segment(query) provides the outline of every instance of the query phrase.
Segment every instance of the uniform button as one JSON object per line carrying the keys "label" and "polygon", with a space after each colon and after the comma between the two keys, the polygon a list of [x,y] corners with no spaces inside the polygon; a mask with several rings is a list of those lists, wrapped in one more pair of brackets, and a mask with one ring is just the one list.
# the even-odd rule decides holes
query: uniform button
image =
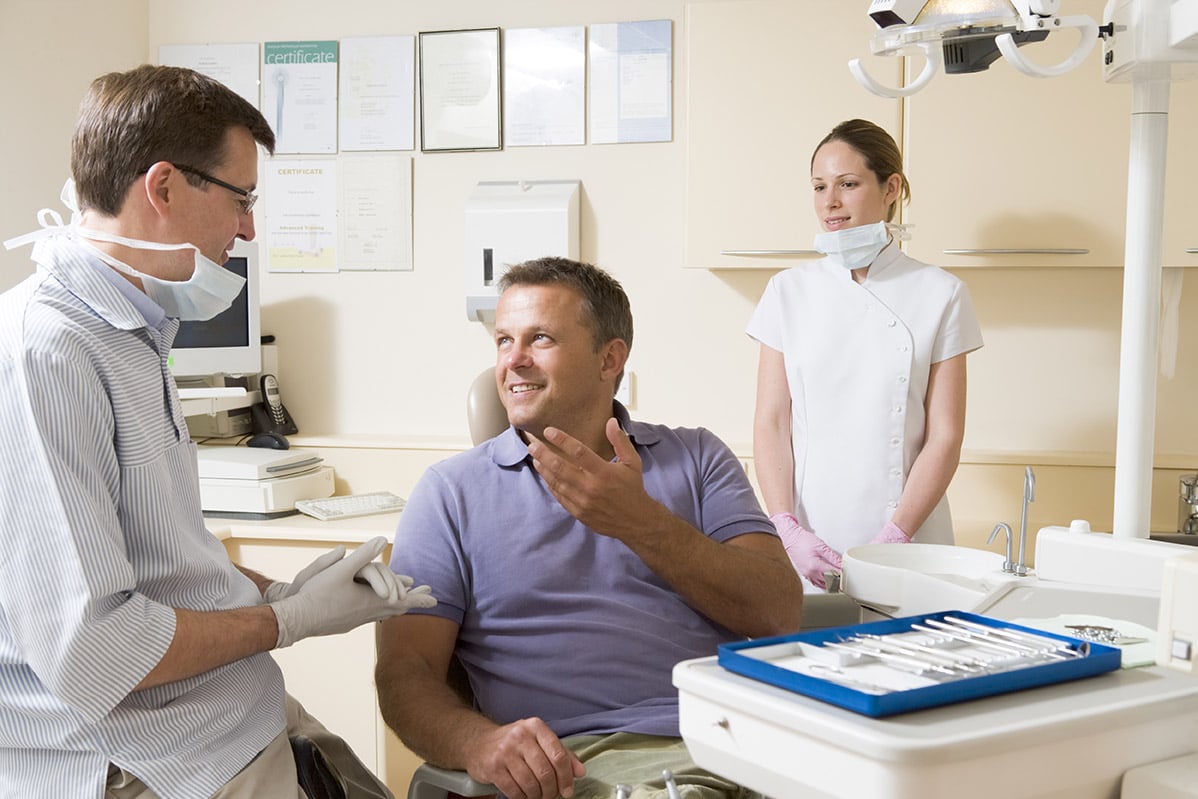
{"label": "uniform button", "polygon": [[893,468],[889,473],[893,476],[900,476],[901,474],[901,470],[897,468]]}
{"label": "uniform button", "polygon": [[907,381],[907,377],[904,375],[900,375],[897,379],[897,380],[900,384],[908,382]]}
{"label": "uniform button", "polygon": [[888,508],[893,509],[897,508],[897,502],[888,502],[887,504]]}
{"label": "uniform button", "polygon": [[897,404],[894,408],[894,412],[898,413],[902,413],[903,411],[903,406]]}
{"label": "uniform button", "polygon": [[892,438],[890,442],[892,446],[897,446],[901,443],[901,439],[895,437],[893,438]]}
{"label": "uniform button", "polygon": [[896,325],[896,321],[892,319],[887,322],[887,326],[890,327],[895,327]]}

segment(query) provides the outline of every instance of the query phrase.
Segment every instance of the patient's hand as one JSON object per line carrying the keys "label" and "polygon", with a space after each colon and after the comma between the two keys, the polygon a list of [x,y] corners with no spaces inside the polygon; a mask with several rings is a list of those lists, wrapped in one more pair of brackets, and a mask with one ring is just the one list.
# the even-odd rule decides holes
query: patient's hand
{"label": "patient's hand", "polygon": [[543,720],[533,717],[495,728],[481,743],[476,756],[467,763],[467,771],[474,780],[495,785],[509,799],[555,799],[559,796],[569,799],[574,794],[574,780],[585,775],[586,769],[573,752],[565,747]]}
{"label": "patient's hand", "polygon": [[607,421],[606,434],[615,452],[614,461],[607,461],[580,442],[557,428],[545,427],[543,441],[529,435],[529,449],[536,469],[554,495],[566,510],[586,525],[597,532],[628,542],[628,538],[647,529],[647,522],[658,514],[668,514],[667,510],[644,490],[641,459],[616,419],[612,418]]}

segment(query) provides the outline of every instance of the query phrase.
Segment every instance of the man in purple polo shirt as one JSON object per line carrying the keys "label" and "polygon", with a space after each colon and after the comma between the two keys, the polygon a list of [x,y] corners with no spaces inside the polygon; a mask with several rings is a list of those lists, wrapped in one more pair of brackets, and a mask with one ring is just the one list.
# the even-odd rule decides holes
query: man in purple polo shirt
{"label": "man in purple polo shirt", "polygon": [[[597,267],[554,257],[514,266],[501,280],[495,327],[497,385],[512,427],[492,440],[430,468],[411,493],[396,534],[392,563],[430,587],[439,604],[384,623],[376,679],[384,718],[410,749],[436,765],[463,770],[514,798],[614,797],[616,782],[635,784],[634,797],[665,796],[661,769],[671,769],[688,797],[737,797],[742,789],[694,766],[679,736],[677,697],[670,670],[680,660],[714,654],[720,642],[792,632],[799,628],[802,586],[735,456],[709,431],[634,422],[614,398],[632,343],[632,316],[621,284]],[[470,679],[473,709],[446,682],[455,655]]]}

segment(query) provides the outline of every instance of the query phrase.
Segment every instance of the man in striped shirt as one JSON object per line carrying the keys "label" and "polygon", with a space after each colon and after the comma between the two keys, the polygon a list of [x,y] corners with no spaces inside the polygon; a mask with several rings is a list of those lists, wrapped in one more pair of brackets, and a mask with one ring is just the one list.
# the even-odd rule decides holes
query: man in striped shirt
{"label": "man in striped shirt", "polygon": [[180,319],[207,319],[227,307],[241,286],[222,266],[235,239],[252,239],[258,146],[273,152],[274,135],[258,110],[224,86],[191,70],[145,66],[97,78],[84,100],[72,142],[72,169],[80,209],[69,225],[39,230],[33,252],[38,272],[0,297],[0,617],[0,797],[302,797],[285,728],[299,711],[286,701],[282,677],[268,651],[312,635],[333,634],[433,603],[431,596],[377,562],[381,538],[346,556],[340,549],[320,558],[288,585],[235,567],[202,519],[195,452],[166,361]]}

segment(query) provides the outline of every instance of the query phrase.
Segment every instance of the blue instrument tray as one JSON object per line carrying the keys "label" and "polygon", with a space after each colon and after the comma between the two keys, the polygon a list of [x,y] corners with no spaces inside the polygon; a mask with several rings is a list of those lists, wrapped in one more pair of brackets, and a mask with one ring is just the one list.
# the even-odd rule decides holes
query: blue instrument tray
{"label": "blue instrument tray", "polygon": [[[718,663],[729,671],[872,717],[881,717],[1081,678],[1120,669],[1121,651],[1117,648],[961,611],[948,611],[721,645],[718,650]],[[897,668],[891,670],[900,683],[921,683],[913,687],[901,687],[878,690],[852,672],[863,667],[845,664],[849,660],[861,665],[870,656],[850,655],[834,645],[858,635],[886,636],[906,633],[919,636],[913,625],[926,625],[928,621],[943,622],[949,617],[980,625],[1060,642],[1065,658],[1035,665],[1023,665],[970,676],[961,676],[942,681],[912,676]],[[839,658],[841,662],[821,662],[825,657]],[[823,678],[805,670],[829,675]]]}

